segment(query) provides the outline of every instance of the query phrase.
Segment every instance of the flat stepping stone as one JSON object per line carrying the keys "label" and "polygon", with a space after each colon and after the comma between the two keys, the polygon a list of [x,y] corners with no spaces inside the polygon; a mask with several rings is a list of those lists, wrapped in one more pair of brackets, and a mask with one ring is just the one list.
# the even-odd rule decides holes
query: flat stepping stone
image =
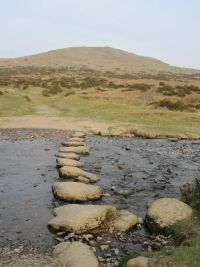
{"label": "flat stepping stone", "polygon": [[66,141],[73,142],[84,142],[85,140],[85,138],[73,137],[70,138]]}
{"label": "flat stepping stone", "polygon": [[72,137],[76,137],[83,138],[86,136],[86,133],[82,132],[75,132],[72,136]]}
{"label": "flat stepping stone", "polygon": [[78,176],[75,180],[78,182],[87,184],[91,182],[90,181],[88,178],[82,176]]}
{"label": "flat stepping stone", "polygon": [[118,213],[117,217],[112,223],[110,228],[114,230],[112,231],[119,232],[123,232],[127,231],[131,228],[133,227],[140,222],[139,218],[135,215],[131,213],[128,211],[124,210],[120,210]]}
{"label": "flat stepping stone", "polygon": [[83,233],[96,228],[100,226],[104,222],[111,219],[116,217],[117,213],[115,206],[93,205],[86,205],[72,204],[68,204],[54,209],[54,214],[56,217],[51,219],[48,223],[49,229],[55,231],[63,231],[76,233],[78,234]]}
{"label": "flat stepping stone", "polygon": [[69,159],[80,160],[80,155],[79,155],[75,153],[60,152],[55,155],[55,156],[59,158],[64,158]]}
{"label": "flat stepping stone", "polygon": [[76,182],[57,182],[53,184],[52,188],[54,196],[59,199],[69,201],[85,201],[89,200],[98,199],[101,197],[101,190],[99,186],[90,185],[82,183]]}
{"label": "flat stepping stone", "polygon": [[147,225],[149,229],[153,232],[162,232],[169,229],[175,225],[184,221],[191,218],[192,214],[193,213],[191,207],[175,198],[162,198],[153,202],[153,203],[148,210],[147,215]]}
{"label": "flat stepping stone", "polygon": [[76,147],[61,147],[59,150],[59,152],[67,152],[71,153],[72,151],[72,153],[83,154],[89,154],[89,148],[86,146],[80,146]]}
{"label": "flat stepping stone", "polygon": [[64,178],[78,178],[80,176],[87,178],[91,181],[89,182],[95,182],[99,180],[99,177],[96,175],[82,170],[76,167],[72,167],[64,166],[59,169],[60,176]]}
{"label": "flat stepping stone", "polygon": [[150,259],[142,256],[138,256],[138,257],[131,259],[127,262],[127,267],[148,267],[149,265],[148,263]]}
{"label": "flat stepping stone", "polygon": [[81,242],[71,242],[73,243],[67,242],[62,242],[56,246],[53,252],[53,256],[55,261],[59,266],[88,267],[100,267],[97,258],[91,248],[87,245]]}
{"label": "flat stepping stone", "polygon": [[77,147],[81,146],[85,146],[85,143],[84,142],[70,141],[66,141],[62,143],[63,146],[72,147],[74,146]]}
{"label": "flat stepping stone", "polygon": [[83,167],[84,165],[84,163],[83,162],[71,159],[63,158],[59,158],[55,161],[57,161],[57,165],[58,167],[67,166],[79,167]]}

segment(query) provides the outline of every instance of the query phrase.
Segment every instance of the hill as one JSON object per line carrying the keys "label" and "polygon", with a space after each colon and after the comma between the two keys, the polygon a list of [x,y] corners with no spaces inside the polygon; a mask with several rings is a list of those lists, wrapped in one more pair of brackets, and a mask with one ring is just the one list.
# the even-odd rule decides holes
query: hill
{"label": "hill", "polygon": [[57,67],[55,68],[64,67],[85,67],[93,69],[104,70],[116,70],[126,72],[132,72],[136,73],[140,72],[153,73],[163,72],[178,73],[185,73],[189,74],[191,73],[198,72],[197,70],[180,68],[171,66],[161,61],[154,58],[141,56],[121,50],[108,47],[74,47],[68,48],[60,49],[34,55],[17,58],[7,59],[0,59],[0,67],[15,67],[19,66],[24,67]]}
{"label": "hill", "polygon": [[194,138],[200,138],[200,71],[173,67],[156,59],[140,56],[120,50],[107,47],[81,47],[62,49],[25,57],[10,59],[0,59],[0,127],[58,127],[65,125],[69,128],[77,122],[87,121],[86,126],[105,123],[110,125],[115,124],[123,126],[130,126],[138,136],[160,136]]}

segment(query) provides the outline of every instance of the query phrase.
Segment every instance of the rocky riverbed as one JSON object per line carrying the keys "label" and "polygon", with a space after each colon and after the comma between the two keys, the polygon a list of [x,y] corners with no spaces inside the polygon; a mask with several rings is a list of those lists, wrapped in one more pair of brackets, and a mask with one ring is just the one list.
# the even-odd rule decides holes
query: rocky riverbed
{"label": "rocky riverbed", "polygon": [[[120,259],[127,254],[135,252],[139,253],[144,250],[157,249],[174,241],[168,237],[150,235],[143,226],[122,234],[104,234],[100,235],[94,232],[92,237],[86,238],[82,235],[74,235],[70,237],[60,235],[56,241],[45,225],[52,216],[51,212],[52,208],[65,203],[54,199],[51,190],[52,184],[59,179],[56,167],[55,155],[58,151],[61,142],[65,140],[68,135],[65,131],[55,130],[1,129],[0,134],[0,223],[0,247],[1,263],[5,266],[14,266],[19,254],[26,258],[31,256],[36,260],[36,266],[44,254],[42,266],[46,264],[52,265],[50,256],[52,247],[60,241],[65,239],[82,240],[92,246],[101,261],[113,262],[116,266]],[[81,161],[85,162],[83,170],[97,174],[101,179],[97,183],[104,191],[104,196],[98,200],[87,203],[113,205],[120,209],[125,209],[144,219],[149,204],[154,200],[163,197],[179,197],[179,185],[192,180],[196,173],[200,172],[200,141],[150,140],[132,138],[112,138],[92,136],[87,136],[86,141],[91,150],[89,155],[81,157]]]}

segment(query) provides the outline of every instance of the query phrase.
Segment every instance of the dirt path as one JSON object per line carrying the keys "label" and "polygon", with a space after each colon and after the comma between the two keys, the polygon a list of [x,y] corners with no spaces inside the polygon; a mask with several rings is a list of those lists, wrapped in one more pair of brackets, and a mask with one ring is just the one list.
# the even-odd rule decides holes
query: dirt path
{"label": "dirt path", "polygon": [[0,120],[0,128],[23,128],[50,129],[57,129],[72,130],[85,131],[90,128],[94,128],[103,129],[107,128],[115,124],[103,122],[86,121],[82,121],[75,118],[67,118],[56,116],[58,117],[52,116],[45,116],[25,115],[27,116],[11,117],[1,117]]}

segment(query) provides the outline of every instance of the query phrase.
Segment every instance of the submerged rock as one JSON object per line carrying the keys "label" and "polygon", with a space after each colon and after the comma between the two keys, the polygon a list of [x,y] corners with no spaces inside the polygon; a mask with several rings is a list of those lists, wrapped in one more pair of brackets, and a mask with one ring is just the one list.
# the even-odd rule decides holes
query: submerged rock
{"label": "submerged rock", "polygon": [[59,150],[59,152],[68,152],[72,153],[71,152],[79,154],[89,154],[89,148],[86,146],[79,146],[75,147],[71,146],[73,147],[61,147]]}
{"label": "submerged rock", "polygon": [[50,230],[59,231],[64,231],[76,233],[78,234],[83,233],[98,227],[105,221],[116,217],[117,215],[116,209],[114,206],[94,205],[88,205],[68,204],[70,205],[65,205],[54,209],[54,214],[56,217],[52,219],[48,222],[48,226]]}
{"label": "submerged rock", "polygon": [[91,248],[87,245],[80,242],[71,242],[73,243],[67,242],[63,242],[56,246],[53,252],[53,256],[56,262],[59,266],[80,267],[100,267],[98,260],[95,255]]}
{"label": "submerged rock", "polygon": [[84,142],[74,141],[66,141],[62,143],[64,147],[65,146],[70,147],[76,146],[74,147],[85,146],[85,143]]}
{"label": "submerged rock", "polygon": [[58,158],[57,160],[57,164],[59,167],[64,166],[68,166],[79,167],[83,167],[84,165],[84,163],[76,160],[63,158]]}
{"label": "submerged rock", "polygon": [[99,177],[94,174],[84,171],[76,167],[72,167],[64,166],[59,169],[60,175],[60,176],[66,178],[64,177],[69,178],[78,178],[80,176],[87,178],[91,181],[89,182],[95,182],[99,180]]}
{"label": "submerged rock", "polygon": [[167,230],[171,227],[179,223],[191,218],[192,214],[192,209],[186,204],[174,198],[162,198],[153,202],[153,203],[148,210],[147,215],[147,225],[150,230],[154,232],[161,232]]}
{"label": "submerged rock", "polygon": [[101,190],[99,186],[90,185],[82,184],[84,183],[72,182],[58,182],[54,183],[52,188],[54,196],[62,200],[75,201],[85,201],[95,199],[99,199],[101,196]]}
{"label": "submerged rock", "polygon": [[131,228],[133,227],[140,222],[139,218],[135,215],[131,213],[128,211],[124,210],[120,210],[118,213],[117,217],[111,225],[111,229],[112,229],[117,232],[123,232],[127,231]]}
{"label": "submerged rock", "polygon": [[56,157],[61,158],[72,159],[76,160],[80,160],[80,155],[79,155],[75,153],[68,153],[62,152],[64,153],[60,152],[57,154],[56,153]]}

